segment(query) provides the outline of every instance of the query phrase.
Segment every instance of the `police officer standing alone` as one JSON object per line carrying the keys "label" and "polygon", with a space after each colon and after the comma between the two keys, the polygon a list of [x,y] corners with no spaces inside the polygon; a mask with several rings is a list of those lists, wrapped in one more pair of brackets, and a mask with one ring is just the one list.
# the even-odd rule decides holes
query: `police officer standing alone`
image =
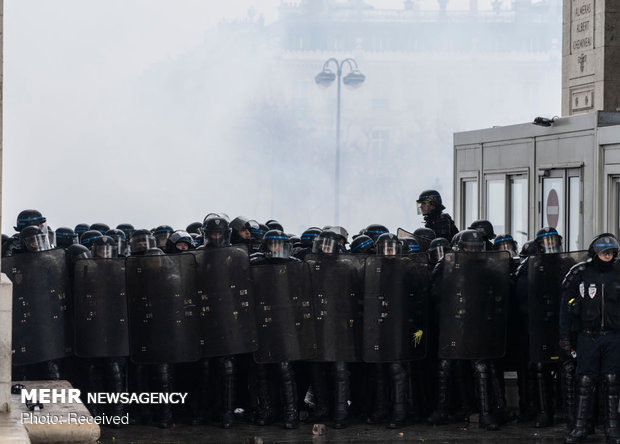
{"label": "police officer standing alone", "polygon": [[618,428],[618,400],[619,395],[618,374],[620,370],[620,296],[617,291],[620,280],[620,265],[616,260],[619,248],[618,240],[612,234],[604,233],[594,238],[588,249],[589,259],[574,266],[566,276],[563,285],[562,301],[560,315],[560,348],[569,355],[576,352],[577,362],[578,395],[576,424],[564,443],[578,443],[586,440],[588,433],[588,420],[594,396],[594,387],[602,376],[605,411],[605,431],[608,443],[620,443],[620,432]]}
{"label": "police officer standing alone", "polygon": [[433,230],[437,237],[442,237],[446,239],[452,239],[458,230],[449,214],[443,213],[444,207],[442,203],[442,199],[440,193],[435,190],[424,190],[419,196],[417,200],[418,208],[418,213],[423,215],[425,222],[425,227]]}

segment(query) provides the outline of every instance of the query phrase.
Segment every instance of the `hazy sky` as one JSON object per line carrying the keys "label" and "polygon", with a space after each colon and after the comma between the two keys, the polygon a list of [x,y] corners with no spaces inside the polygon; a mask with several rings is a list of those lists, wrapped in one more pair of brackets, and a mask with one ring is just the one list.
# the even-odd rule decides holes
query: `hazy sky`
{"label": "hazy sky", "polygon": [[[265,68],[258,59],[261,49],[248,47],[242,60],[220,63],[221,46],[210,46],[211,31],[218,22],[263,15],[267,23],[276,19],[279,0],[239,0],[220,2],[200,0],[9,0],[4,2],[4,86],[2,232],[12,234],[17,213],[24,208],[39,208],[53,228],[81,223],[105,222],[113,226],[127,221],[139,228],[150,228],[165,223],[181,229],[188,223],[201,220],[209,212],[226,211],[233,217],[242,214],[264,221],[275,216],[284,223],[295,220],[294,232],[305,223],[280,208],[280,214],[271,215],[263,190],[256,190],[252,165],[244,164],[244,153],[231,153],[227,144],[237,129],[234,120],[242,110],[244,98],[261,86],[248,79],[250,69],[257,79]],[[367,1],[376,6],[402,9],[402,0]],[[470,0],[450,0],[449,9],[466,9]],[[436,0],[419,0],[422,9],[436,9]],[[489,9],[492,1],[478,0],[479,9]],[[307,225],[331,223],[327,220],[307,220]],[[191,97],[200,97],[204,103],[194,103]],[[452,179],[447,177],[445,187],[450,188]]]}

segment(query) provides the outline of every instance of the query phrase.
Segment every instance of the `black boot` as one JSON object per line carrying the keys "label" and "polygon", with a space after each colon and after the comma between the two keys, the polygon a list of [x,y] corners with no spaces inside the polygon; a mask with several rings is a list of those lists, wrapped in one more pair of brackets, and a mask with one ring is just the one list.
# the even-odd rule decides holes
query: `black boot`
{"label": "black boot", "polygon": [[208,420],[209,415],[208,408],[210,395],[209,394],[210,370],[209,359],[206,358],[191,366],[196,365],[199,375],[198,384],[192,388],[192,392],[193,398],[191,402],[191,407],[192,417],[190,423],[192,425],[200,425],[205,424]]}
{"label": "black boot", "polygon": [[489,389],[489,382],[488,361],[484,360],[480,360],[474,362],[475,368],[475,375],[478,388],[478,397],[480,413],[479,422],[479,427],[488,429],[486,430],[494,431],[499,429],[497,422],[494,416],[491,412],[491,407]]}
{"label": "black boot", "polygon": [[61,374],[60,365],[58,360],[49,360],[51,361],[47,361],[47,369],[48,379],[53,380],[60,380],[61,378]]}
{"label": "black boot", "polygon": [[496,418],[499,424],[504,424],[515,419],[515,417],[513,413],[509,411],[506,405],[503,383],[503,372],[497,372],[496,363],[491,361],[489,364],[491,383],[492,397],[494,401],[494,410]]}
{"label": "black boot", "polygon": [[443,359],[439,361],[438,370],[438,395],[437,408],[430,416],[427,421],[429,424],[434,425],[447,424],[449,421],[448,412],[450,401],[449,394],[450,396],[450,385],[449,387],[451,365],[452,361]]}
{"label": "black boot", "polygon": [[327,418],[329,413],[329,408],[327,384],[324,365],[323,363],[310,363],[311,367],[310,369],[312,384],[311,382],[314,407],[312,410],[312,415],[308,417],[308,422],[318,422]]}
{"label": "black boot", "polygon": [[392,389],[392,412],[388,427],[393,429],[402,427],[406,425],[406,419],[407,415],[406,406],[406,374],[405,370],[400,362],[394,362],[390,364],[390,373]]}
{"label": "black boot", "polygon": [[570,431],[575,427],[576,415],[576,405],[575,382],[575,359],[567,359],[561,363],[561,379],[564,402],[566,414],[567,426]]}
{"label": "black boot", "polygon": [[374,389],[375,393],[374,402],[374,406],[372,411],[367,419],[367,424],[376,424],[386,419],[389,413],[387,405],[386,381],[384,369],[384,364],[374,364],[373,368],[375,375],[375,380],[374,378],[375,385]]}
{"label": "black boot", "polygon": [[542,362],[535,363],[536,375],[537,399],[538,403],[537,408],[537,413],[534,426],[538,428],[547,427],[552,425],[552,416],[550,410],[550,393],[549,395],[550,388],[547,379],[547,370]]}
{"label": "black boot", "polygon": [[[161,393],[170,393],[172,390],[172,381],[171,368],[172,364],[164,363],[155,365],[155,369],[156,386]],[[157,419],[155,425],[160,428],[170,428],[172,424],[173,420],[172,405],[170,404],[164,403],[159,405]]]}
{"label": "black boot", "polygon": [[[87,376],[87,382],[88,392],[95,393],[102,391],[102,384],[101,363],[101,359],[88,359],[86,370]],[[100,406],[96,402],[91,404],[87,404],[87,408],[92,416],[100,416],[102,412]],[[48,367],[50,363],[55,361],[47,361]]]}
{"label": "black boot", "polygon": [[517,378],[519,401],[519,409],[518,422],[526,422],[533,419],[535,409],[532,405],[534,396],[533,395],[533,390],[532,371],[531,364],[527,362],[523,362],[519,367],[517,371]]}
{"label": "black boot", "polygon": [[577,405],[575,427],[569,434],[565,440],[565,444],[574,444],[584,442],[588,435],[588,418],[590,411],[590,407],[592,403],[593,393],[593,382],[591,378],[585,375],[580,375],[578,378],[578,392]]}
{"label": "black boot", "polygon": [[222,426],[226,429],[231,428],[234,422],[234,408],[235,386],[235,379],[233,357],[227,357],[221,358],[220,363],[222,368],[223,380],[223,403]]}
{"label": "black boot", "polygon": [[345,362],[339,361],[334,363],[334,383],[335,387],[333,417],[334,423],[334,428],[339,429],[345,428],[348,414],[349,384],[349,379],[350,375],[347,369]]}
{"label": "black boot", "polygon": [[[125,387],[126,379],[124,358],[107,358],[105,363],[106,373],[108,374],[110,390],[114,393],[122,393],[126,391]],[[122,402],[112,403],[110,407],[110,412],[112,416],[121,417],[125,415],[125,407]],[[117,423],[119,424],[112,423],[111,428],[121,428],[123,424]]]}
{"label": "black boot", "polygon": [[273,423],[274,419],[274,412],[271,394],[270,382],[267,375],[267,368],[265,364],[256,364],[255,366],[258,389],[258,408],[256,414],[256,424],[263,426]]}
{"label": "black boot", "polygon": [[299,425],[298,403],[295,375],[292,366],[288,361],[280,362],[280,375],[282,383],[283,415],[283,427],[286,429],[296,429]]}
{"label": "black boot", "polygon": [[606,390],[607,394],[606,399],[606,411],[605,432],[607,439],[607,444],[620,444],[620,431],[618,427],[618,415],[619,393],[619,385],[618,376],[615,374],[608,374],[604,376],[603,382],[606,386]]}

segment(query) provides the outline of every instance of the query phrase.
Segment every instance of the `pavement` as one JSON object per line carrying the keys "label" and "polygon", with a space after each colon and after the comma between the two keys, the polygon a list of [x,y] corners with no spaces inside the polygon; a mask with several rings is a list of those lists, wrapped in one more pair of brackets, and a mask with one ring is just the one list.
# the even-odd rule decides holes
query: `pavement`
{"label": "pavement", "polygon": [[[169,429],[160,429],[150,426],[127,426],[121,429],[102,428],[102,434],[99,442],[116,444],[135,443],[244,443],[250,444],[271,443],[366,443],[389,442],[446,444],[461,443],[497,443],[504,444],[521,443],[548,444],[563,443],[567,432],[564,424],[542,429],[533,428],[533,423],[518,424],[514,422],[505,425],[498,431],[487,431],[479,428],[477,423],[463,423],[440,426],[431,426],[421,423],[394,430],[389,429],[384,425],[369,425],[354,421],[345,429],[337,430],[327,426],[323,435],[313,435],[313,424],[302,424],[295,430],[285,430],[276,425],[262,427],[246,423],[238,423],[231,429],[225,430],[216,424],[203,426],[192,426],[178,423]],[[588,443],[606,442],[601,426],[597,427],[596,434],[589,437]]]}

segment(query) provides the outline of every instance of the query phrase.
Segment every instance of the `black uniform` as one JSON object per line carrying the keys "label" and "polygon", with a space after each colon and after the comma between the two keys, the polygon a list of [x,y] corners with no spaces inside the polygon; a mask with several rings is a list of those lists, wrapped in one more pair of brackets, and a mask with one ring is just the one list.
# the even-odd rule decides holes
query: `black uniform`
{"label": "black uniform", "polygon": [[[590,259],[574,266],[564,279],[560,318],[560,346],[568,354],[576,349],[577,361],[578,395],[577,415],[575,427],[566,439],[567,443],[582,442],[587,436],[587,422],[596,382],[602,377],[603,389],[606,400],[606,412],[605,431],[607,435],[607,442],[620,443],[620,433],[618,429],[618,398],[620,390],[618,379],[620,368],[620,264],[615,260],[618,250],[618,243],[613,235],[606,233],[596,237],[591,244],[589,250]],[[613,253],[613,259],[606,262],[600,259],[599,254]]]}

